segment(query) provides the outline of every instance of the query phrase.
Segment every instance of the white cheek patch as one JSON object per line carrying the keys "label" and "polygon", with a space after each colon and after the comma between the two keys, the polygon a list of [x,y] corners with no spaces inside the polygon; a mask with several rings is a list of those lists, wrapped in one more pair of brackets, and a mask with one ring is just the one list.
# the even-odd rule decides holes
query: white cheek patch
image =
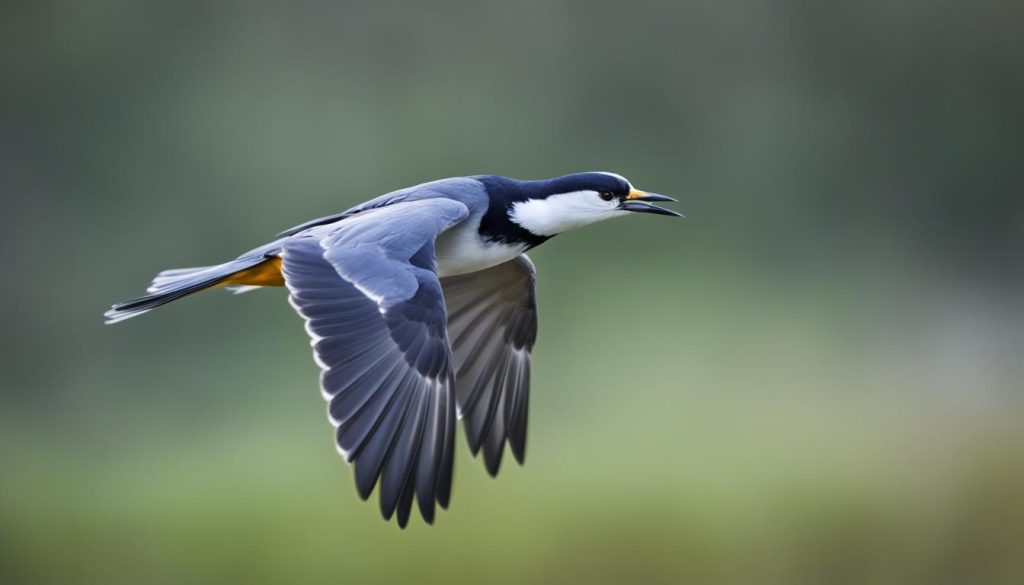
{"label": "white cheek patch", "polygon": [[604,201],[594,191],[579,191],[549,196],[545,199],[536,199],[515,203],[509,214],[510,220],[534,234],[541,236],[552,236],[579,227],[587,225],[626,213],[618,208],[618,200]]}

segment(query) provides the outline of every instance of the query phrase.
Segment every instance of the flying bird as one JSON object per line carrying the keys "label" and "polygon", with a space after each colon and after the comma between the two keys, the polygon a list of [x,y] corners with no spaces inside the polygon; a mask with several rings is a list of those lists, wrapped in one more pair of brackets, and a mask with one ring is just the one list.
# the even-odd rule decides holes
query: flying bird
{"label": "flying bird", "polygon": [[287,286],[290,303],[304,320],[320,371],[320,386],[335,433],[337,451],[353,466],[358,494],[366,501],[378,484],[380,510],[386,521],[395,516],[400,527],[407,525],[414,498],[425,522],[433,523],[436,504],[447,509],[451,491],[456,415],[464,420],[465,433],[474,457],[481,451],[488,473],[497,475],[506,442],[518,463],[524,462],[529,398],[531,352],[537,335],[534,265],[524,253],[562,232],[633,212],[683,216],[651,202],[676,202],[671,197],[638,191],[624,178],[614,173],[586,172],[544,180],[521,180],[491,175],[441,179],[389,193],[337,214],[316,219],[282,232],[272,241],[220,265],[160,271],[142,297],[114,305],[105,315],[108,323],[117,323],[199,291],[225,286],[239,293],[269,286]]}

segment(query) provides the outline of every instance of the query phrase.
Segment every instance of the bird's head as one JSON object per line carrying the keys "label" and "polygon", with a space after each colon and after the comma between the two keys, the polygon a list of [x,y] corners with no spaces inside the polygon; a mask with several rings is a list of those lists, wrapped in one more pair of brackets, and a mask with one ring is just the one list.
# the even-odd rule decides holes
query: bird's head
{"label": "bird's head", "polygon": [[512,201],[508,209],[508,219],[537,236],[549,237],[579,227],[633,212],[658,214],[679,217],[683,214],[651,204],[651,202],[676,202],[673,198],[637,190],[624,178],[617,174],[601,172],[586,172],[540,181],[522,181],[526,198]]}

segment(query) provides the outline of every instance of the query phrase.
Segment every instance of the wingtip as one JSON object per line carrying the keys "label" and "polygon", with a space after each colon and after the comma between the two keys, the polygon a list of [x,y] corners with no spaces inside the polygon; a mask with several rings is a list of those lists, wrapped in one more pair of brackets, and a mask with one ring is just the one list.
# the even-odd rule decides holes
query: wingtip
{"label": "wingtip", "polygon": [[359,481],[358,473],[354,474],[356,478],[356,485],[357,493],[362,501],[368,501],[371,496],[372,496],[376,482],[371,484],[367,487],[364,483]]}
{"label": "wingtip", "polygon": [[443,490],[439,490],[436,497],[437,504],[439,505],[441,509],[447,510],[448,509],[451,497],[451,484],[449,483]]}
{"label": "wingtip", "polygon": [[485,458],[485,466],[487,471],[491,478],[497,478],[500,471],[501,465],[501,459],[500,457],[493,463]]}
{"label": "wingtip", "polygon": [[466,430],[466,437],[472,458],[476,458],[479,454],[483,445],[483,433],[475,434],[467,427]]}
{"label": "wingtip", "polygon": [[514,445],[510,445],[513,456],[517,463],[521,466],[525,465],[525,448],[517,449]]}
{"label": "wingtip", "polygon": [[423,520],[427,525],[432,526],[434,523],[435,517],[432,512],[428,516],[421,508],[421,516]]}

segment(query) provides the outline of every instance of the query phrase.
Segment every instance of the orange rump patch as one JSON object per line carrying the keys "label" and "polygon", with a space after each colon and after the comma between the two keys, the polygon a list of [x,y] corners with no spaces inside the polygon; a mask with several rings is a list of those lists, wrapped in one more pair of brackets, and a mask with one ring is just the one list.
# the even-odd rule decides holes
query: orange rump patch
{"label": "orange rump patch", "polygon": [[218,284],[223,285],[277,286],[284,286],[285,282],[281,270],[281,257],[272,257],[250,268],[235,273],[227,277]]}

